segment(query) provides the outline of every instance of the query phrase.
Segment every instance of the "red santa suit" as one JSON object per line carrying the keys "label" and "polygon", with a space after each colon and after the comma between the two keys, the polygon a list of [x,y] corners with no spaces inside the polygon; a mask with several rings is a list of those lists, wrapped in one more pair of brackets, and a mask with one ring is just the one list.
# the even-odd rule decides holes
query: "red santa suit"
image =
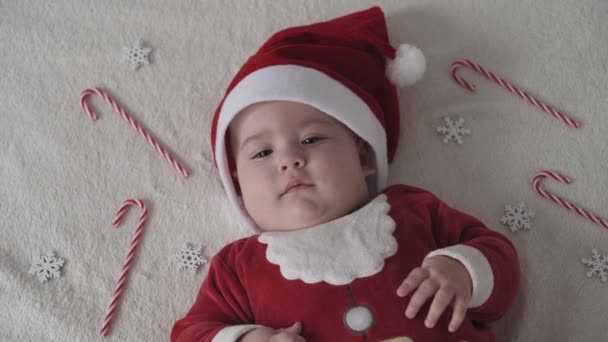
{"label": "red santa suit", "polygon": [[[246,332],[258,326],[285,328],[298,321],[303,323],[302,335],[308,342],[391,341],[407,342],[496,341],[486,323],[500,318],[513,302],[519,286],[519,266],[516,252],[510,241],[471,216],[451,208],[428,192],[405,185],[392,185],[364,206],[350,214],[318,226],[296,231],[280,232],[267,232],[236,241],[223,248],[214,258],[196,301],[186,316],[175,323],[170,341],[197,341],[218,342],[235,341]],[[466,319],[454,334],[447,330],[453,312],[447,308],[433,329],[425,328],[424,323],[430,304],[430,299],[414,319],[408,319],[404,313],[412,294],[402,298],[396,295],[397,288],[413,269],[420,266],[424,258],[434,255],[445,255],[459,260],[470,273],[473,284],[473,292]]]}

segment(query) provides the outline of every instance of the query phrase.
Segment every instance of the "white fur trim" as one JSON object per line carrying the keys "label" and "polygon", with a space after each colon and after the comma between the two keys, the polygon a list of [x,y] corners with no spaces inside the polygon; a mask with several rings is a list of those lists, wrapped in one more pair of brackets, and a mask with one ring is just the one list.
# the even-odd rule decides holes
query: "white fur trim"
{"label": "white fur trim", "polygon": [[485,303],[492,293],[494,284],[494,276],[490,265],[487,259],[478,249],[465,245],[456,245],[436,250],[428,254],[425,258],[438,255],[444,255],[455,259],[461,262],[468,271],[472,279],[473,287],[472,298],[467,308],[474,308],[480,306]]}
{"label": "white fur trim", "polygon": [[375,154],[375,161],[377,169],[375,182],[370,189],[370,193],[375,194],[386,186],[388,174],[388,168],[386,132],[367,104],[346,86],[323,73],[313,69],[295,65],[278,65],[264,68],[251,73],[238,83],[225,99],[220,112],[216,130],[215,153],[220,177],[228,196],[229,200],[238,214],[249,227],[259,231],[255,224],[240,205],[241,201],[236,193],[229,170],[224,141],[226,132],[230,123],[237,114],[248,106],[258,102],[278,100],[299,102],[310,105],[328,114],[344,124],[359,136],[369,143]]}
{"label": "white fur trim", "polygon": [[386,70],[386,74],[392,83],[400,87],[403,87],[412,85],[421,79],[425,72],[426,68],[426,60],[421,50],[414,46],[406,44],[401,44],[396,52],[396,58],[387,60]]}
{"label": "white fur trim", "polygon": [[370,276],[380,272],[384,266],[384,260],[394,254],[398,248],[397,242],[393,235],[396,223],[388,214],[390,207],[385,194],[381,194],[360,209],[350,214],[314,227],[295,231],[265,232],[258,237],[259,242],[267,244],[266,258],[270,263],[280,266],[280,271],[284,278],[291,280],[298,279],[310,284],[323,281],[333,285],[343,285],[351,283],[355,279]]}
{"label": "white fur trim", "polygon": [[212,342],[236,342],[241,336],[250,331],[256,328],[261,327],[260,325],[233,325],[222,329],[212,340]]}

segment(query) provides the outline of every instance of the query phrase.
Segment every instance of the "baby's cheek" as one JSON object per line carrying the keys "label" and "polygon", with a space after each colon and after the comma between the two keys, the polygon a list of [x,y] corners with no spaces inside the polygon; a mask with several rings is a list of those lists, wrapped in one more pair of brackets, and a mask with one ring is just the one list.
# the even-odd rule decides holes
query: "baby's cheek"
{"label": "baby's cheek", "polygon": [[266,183],[269,177],[267,173],[263,168],[259,167],[252,166],[248,166],[242,168],[239,173],[239,182],[241,183],[241,187],[246,188],[254,188],[258,187],[260,183]]}

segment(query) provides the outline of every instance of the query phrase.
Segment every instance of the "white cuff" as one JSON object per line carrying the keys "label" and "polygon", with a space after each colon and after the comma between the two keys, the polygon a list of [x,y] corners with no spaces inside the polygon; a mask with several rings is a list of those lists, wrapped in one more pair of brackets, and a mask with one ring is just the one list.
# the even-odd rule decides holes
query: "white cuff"
{"label": "white cuff", "polygon": [[262,326],[258,325],[234,325],[223,328],[212,340],[212,342],[235,342],[243,335],[251,330]]}
{"label": "white cuff", "polygon": [[483,305],[490,296],[493,290],[494,282],[494,276],[490,265],[487,259],[478,249],[465,245],[455,245],[446,248],[438,249],[428,254],[425,259],[432,256],[441,255],[453,258],[461,262],[468,271],[471,277],[473,286],[472,296],[467,308],[473,308]]}

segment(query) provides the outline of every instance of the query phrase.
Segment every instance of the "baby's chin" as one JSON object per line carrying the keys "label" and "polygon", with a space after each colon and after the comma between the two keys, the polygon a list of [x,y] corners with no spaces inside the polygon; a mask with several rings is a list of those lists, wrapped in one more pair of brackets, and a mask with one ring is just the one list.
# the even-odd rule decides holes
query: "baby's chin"
{"label": "baby's chin", "polygon": [[297,208],[292,208],[282,211],[280,215],[278,214],[268,218],[269,223],[263,226],[269,227],[267,228],[262,227],[262,231],[292,231],[310,228],[333,220],[348,214],[348,212],[341,213],[337,211],[337,208],[321,208],[317,206],[313,206],[309,207],[305,206],[300,206]]}

